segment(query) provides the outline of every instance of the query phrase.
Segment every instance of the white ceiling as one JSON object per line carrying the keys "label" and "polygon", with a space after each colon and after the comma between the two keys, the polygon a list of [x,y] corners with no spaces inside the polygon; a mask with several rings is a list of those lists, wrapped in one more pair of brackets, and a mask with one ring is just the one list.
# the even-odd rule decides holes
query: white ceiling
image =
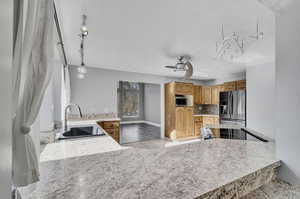
{"label": "white ceiling", "polygon": [[[168,76],[178,76],[172,70],[164,69],[163,65],[173,65],[176,61],[173,56],[181,54],[188,54],[192,56],[192,60],[195,70],[195,79],[210,79],[226,77],[245,71],[246,65],[260,64],[274,61],[274,14],[266,7],[255,0],[128,0],[83,0],[74,2],[74,0],[60,0],[59,4],[61,13],[61,19],[69,64],[76,65],[80,64],[79,46],[80,42],[78,35],[81,23],[81,16],[83,12],[88,15],[87,23],[89,34],[86,42],[85,61],[87,66],[118,70],[154,74]],[[242,37],[247,38],[245,53],[238,63],[233,64],[215,60],[215,42],[221,39],[220,32],[221,24],[224,24],[225,35],[229,35],[234,31],[239,32]],[[249,35],[255,33],[256,22],[258,18],[265,36],[261,41],[252,41],[248,39]]]}

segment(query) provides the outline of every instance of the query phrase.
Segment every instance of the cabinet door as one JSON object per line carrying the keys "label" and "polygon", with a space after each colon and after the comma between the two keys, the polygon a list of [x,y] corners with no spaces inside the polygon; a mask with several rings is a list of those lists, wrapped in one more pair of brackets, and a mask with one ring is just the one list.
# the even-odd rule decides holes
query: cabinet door
{"label": "cabinet door", "polygon": [[211,104],[219,104],[219,87],[217,86],[213,86],[211,89]]}
{"label": "cabinet door", "polygon": [[175,85],[175,92],[176,94],[185,95],[193,95],[193,84],[191,83],[182,83],[176,82]]}
{"label": "cabinet door", "polygon": [[194,136],[194,127],[193,112],[193,110],[194,112],[193,107],[186,107],[185,110],[185,117],[186,123],[185,121],[186,129],[186,137]]}
{"label": "cabinet door", "polygon": [[194,125],[194,132],[195,136],[200,136],[201,138],[201,128],[203,127],[203,123],[201,122],[195,122]]}
{"label": "cabinet door", "polygon": [[[216,138],[220,138],[220,129],[216,129],[218,128],[214,129],[213,128],[213,133]],[[216,117],[214,119],[214,124],[218,125],[219,123],[219,119],[220,118]]]}
{"label": "cabinet door", "polygon": [[105,130],[113,139],[119,143],[120,143],[120,132],[119,128],[114,128],[116,129],[105,129]]}
{"label": "cabinet door", "polygon": [[221,92],[225,91],[225,88],[223,83],[222,85],[218,85],[219,89],[219,92]]}
{"label": "cabinet door", "polygon": [[215,124],[214,117],[203,117],[203,127],[206,127],[207,124]]}
{"label": "cabinet door", "polygon": [[241,90],[246,89],[246,80],[240,80],[236,82],[236,84],[237,90]]}
{"label": "cabinet door", "polygon": [[225,82],[224,85],[224,91],[232,91],[236,90],[236,81],[232,81],[234,82]]}
{"label": "cabinet door", "polygon": [[202,91],[202,87],[200,86],[194,86],[194,104],[201,104],[202,102],[201,103],[202,93],[201,95]]}
{"label": "cabinet door", "polygon": [[220,118],[216,117],[214,119],[214,124],[219,124],[219,119]]}
{"label": "cabinet door", "polygon": [[202,103],[205,104],[211,104],[211,87],[204,86],[206,87],[202,87]]}
{"label": "cabinet door", "polygon": [[181,138],[185,137],[186,125],[186,121],[185,116],[186,116],[185,112],[185,108],[183,107],[177,107],[176,110],[176,138]]}

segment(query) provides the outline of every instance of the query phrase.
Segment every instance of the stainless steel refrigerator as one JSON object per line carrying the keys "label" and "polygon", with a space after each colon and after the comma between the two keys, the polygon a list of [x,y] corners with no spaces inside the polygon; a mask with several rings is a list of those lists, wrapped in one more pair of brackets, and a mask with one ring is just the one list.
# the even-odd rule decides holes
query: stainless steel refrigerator
{"label": "stainless steel refrigerator", "polygon": [[221,124],[236,124],[240,125],[244,127],[246,126],[246,91],[244,90],[237,90],[239,91],[234,91],[220,92],[220,104],[219,108],[220,120]]}

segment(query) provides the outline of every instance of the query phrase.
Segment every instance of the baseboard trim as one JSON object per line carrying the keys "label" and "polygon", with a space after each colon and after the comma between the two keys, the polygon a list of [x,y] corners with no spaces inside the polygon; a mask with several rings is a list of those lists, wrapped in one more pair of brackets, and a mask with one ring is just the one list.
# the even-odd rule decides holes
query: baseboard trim
{"label": "baseboard trim", "polygon": [[152,122],[143,120],[138,120],[140,121],[122,121],[119,123],[124,124],[130,124],[143,123],[158,127],[161,127],[161,125],[157,123]]}
{"label": "baseboard trim", "polygon": [[161,126],[160,124],[148,121],[144,121],[144,123],[154,126],[158,127],[162,127]]}

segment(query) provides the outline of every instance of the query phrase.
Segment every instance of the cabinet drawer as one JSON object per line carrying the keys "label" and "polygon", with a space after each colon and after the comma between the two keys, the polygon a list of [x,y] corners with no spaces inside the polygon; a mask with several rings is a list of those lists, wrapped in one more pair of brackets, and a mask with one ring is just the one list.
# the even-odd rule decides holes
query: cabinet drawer
{"label": "cabinet drawer", "polygon": [[194,121],[197,122],[202,122],[203,121],[203,117],[194,117]]}
{"label": "cabinet drawer", "polygon": [[202,87],[202,103],[205,104],[211,104],[212,100],[212,91],[211,87],[207,86],[203,86],[205,87]]}
{"label": "cabinet drawer", "polygon": [[120,125],[119,122],[103,122],[103,127],[104,129],[108,129],[119,128]]}
{"label": "cabinet drawer", "polygon": [[203,125],[205,126],[207,124],[214,124],[215,122],[214,118],[212,117],[204,117],[203,120]]}
{"label": "cabinet drawer", "polygon": [[214,124],[219,124],[219,118],[215,117],[214,120]]}

